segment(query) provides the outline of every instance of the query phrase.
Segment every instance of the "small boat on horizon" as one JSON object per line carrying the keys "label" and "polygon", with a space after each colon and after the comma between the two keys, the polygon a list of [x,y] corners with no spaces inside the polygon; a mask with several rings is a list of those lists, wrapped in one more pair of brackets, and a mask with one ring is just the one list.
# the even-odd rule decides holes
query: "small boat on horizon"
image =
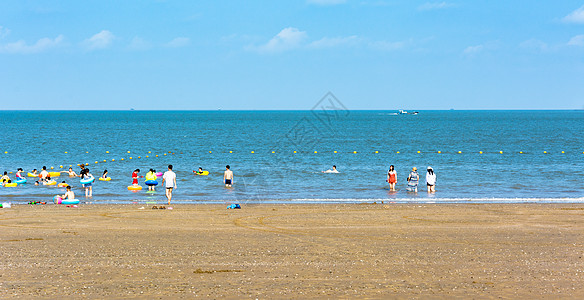
{"label": "small boat on horizon", "polygon": [[398,114],[402,115],[403,114],[407,114],[416,115],[420,113],[416,111],[412,112],[408,112],[404,110],[402,110],[400,109]]}

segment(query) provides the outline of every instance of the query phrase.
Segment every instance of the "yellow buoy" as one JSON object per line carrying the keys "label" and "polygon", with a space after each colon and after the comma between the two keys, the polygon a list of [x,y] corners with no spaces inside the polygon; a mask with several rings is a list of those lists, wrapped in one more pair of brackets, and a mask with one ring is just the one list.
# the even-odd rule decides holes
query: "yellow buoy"
{"label": "yellow buoy", "polygon": [[395,152],[398,154],[401,152],[399,151]]}
{"label": "yellow buoy", "polygon": [[316,151],[314,151],[314,153],[319,153]]}
{"label": "yellow buoy", "polygon": [[88,153],[88,151],[85,152]]}
{"label": "yellow buoy", "polygon": [[229,153],[233,153],[233,151],[229,151]]}
{"label": "yellow buoy", "polygon": [[354,154],[358,153],[356,152],[358,151],[353,151]]}
{"label": "yellow buoy", "polygon": [[251,151],[252,154],[256,152],[252,151]]}
{"label": "yellow buoy", "polygon": [[148,153],[151,153],[151,151],[148,151]]}
{"label": "yellow buoy", "polygon": [[127,151],[127,153],[130,153],[130,151]]}
{"label": "yellow buoy", "polygon": [[173,153],[170,151],[168,151],[168,153]]}
{"label": "yellow buoy", "polygon": [[212,151],[209,151],[209,153],[212,153]]}
{"label": "yellow buoy", "polygon": [[547,151],[544,151],[544,154],[547,154]]}
{"label": "yellow buoy", "polygon": [[562,151],[560,152],[563,154],[566,152]]}
{"label": "yellow buoy", "polygon": [[58,166],[61,168],[63,168],[63,165]]}
{"label": "yellow buoy", "polygon": [[146,155],[146,159],[147,158],[150,156]]}
{"label": "yellow buoy", "polygon": [[417,153],[421,153],[421,151],[417,151]]}
{"label": "yellow buoy", "polygon": [[376,154],[380,152],[379,151],[375,151]]}
{"label": "yellow buoy", "polygon": [[87,166],[90,164],[88,163],[84,164]]}
{"label": "yellow buoy", "polygon": [[273,155],[275,152],[276,151],[272,151]]}
{"label": "yellow buoy", "polygon": [[523,154],[523,151],[518,152],[521,154]]}
{"label": "yellow buoy", "polygon": [[138,156],[139,160],[141,157],[142,156]]}
{"label": "yellow buoy", "polygon": [[107,154],[109,154],[109,151],[106,151]]}
{"label": "yellow buoy", "polygon": [[334,151],[334,153],[337,153],[337,151]]}
{"label": "yellow buoy", "polygon": [[124,159],[125,158],[121,158],[122,162]]}
{"label": "yellow buoy", "polygon": [[483,151],[480,151],[479,154],[483,154]]}
{"label": "yellow buoy", "polygon": [[115,159],[112,159],[112,161],[115,161]]}
{"label": "yellow buoy", "polygon": [[439,155],[441,152],[442,151],[438,151]]}
{"label": "yellow buoy", "polygon": [[461,152],[463,151],[458,151],[459,154],[463,153]]}
{"label": "yellow buoy", "polygon": [[54,169],[53,165],[52,167],[51,165],[50,169]]}
{"label": "yellow buoy", "polygon": [[97,162],[99,161],[95,161],[95,164],[99,163]]}
{"label": "yellow buoy", "polygon": [[106,162],[106,160],[103,160],[103,162]]}
{"label": "yellow buoy", "polygon": [[66,155],[68,152],[65,152]]}
{"label": "yellow buoy", "polygon": [[134,159],[131,157],[129,157],[129,159]]}
{"label": "yellow buoy", "polygon": [[158,155],[155,156],[158,157]]}
{"label": "yellow buoy", "polygon": [[297,151],[293,151],[293,153],[297,153]]}
{"label": "yellow buoy", "polygon": [[69,167],[72,167],[72,165],[69,165]]}
{"label": "yellow buoy", "polygon": [[503,151],[499,151],[500,154],[503,154]]}
{"label": "yellow buoy", "polygon": [[3,153],[7,154],[9,152],[6,151]]}
{"label": "yellow buoy", "polygon": [[164,157],[165,156],[168,154],[164,153]]}

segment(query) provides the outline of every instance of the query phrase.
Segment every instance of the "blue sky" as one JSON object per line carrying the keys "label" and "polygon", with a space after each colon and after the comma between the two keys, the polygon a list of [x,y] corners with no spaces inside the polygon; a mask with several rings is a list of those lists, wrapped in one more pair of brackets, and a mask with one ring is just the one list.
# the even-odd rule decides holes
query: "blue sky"
{"label": "blue sky", "polygon": [[329,90],[349,109],[584,109],[584,1],[400,1],[378,0],[215,1],[0,1],[0,100],[3,109],[170,109],[174,110],[225,109],[309,109]]}

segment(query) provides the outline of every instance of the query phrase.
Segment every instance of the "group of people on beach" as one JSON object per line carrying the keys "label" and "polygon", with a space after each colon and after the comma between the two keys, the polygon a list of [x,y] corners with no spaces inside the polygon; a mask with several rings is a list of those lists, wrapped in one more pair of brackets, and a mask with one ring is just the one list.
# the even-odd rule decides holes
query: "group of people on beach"
{"label": "group of people on beach", "polygon": [[[407,178],[408,184],[406,190],[412,192],[417,192],[420,178],[419,174],[416,167],[413,167]],[[435,192],[436,179],[437,181],[436,175],[432,167],[428,166],[427,168],[426,179],[427,190],[430,194]],[[394,165],[391,165],[387,173],[387,180],[386,180],[389,184],[390,191],[396,191],[397,175]]]}

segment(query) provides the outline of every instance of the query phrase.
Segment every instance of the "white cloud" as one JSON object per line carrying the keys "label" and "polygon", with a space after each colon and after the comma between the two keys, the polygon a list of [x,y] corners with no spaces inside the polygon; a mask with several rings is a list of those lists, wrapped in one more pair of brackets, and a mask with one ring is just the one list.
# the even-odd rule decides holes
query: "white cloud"
{"label": "white cloud", "polygon": [[85,40],[84,43],[87,48],[91,50],[98,49],[103,49],[108,47],[112,44],[115,37],[110,31],[106,30],[102,30],[102,31],[94,35],[90,38]]}
{"label": "white cloud", "polygon": [[309,4],[322,5],[333,5],[342,4],[346,2],[346,0],[307,0],[308,5]]}
{"label": "white cloud", "polygon": [[562,19],[564,22],[571,23],[575,23],[584,24],[584,6],[582,6],[569,14]]}
{"label": "white cloud", "polygon": [[42,38],[38,40],[35,44],[31,45],[26,44],[26,42],[22,40],[16,42],[10,43],[4,45],[0,45],[0,52],[5,53],[27,54],[32,53],[38,53],[58,46],[62,44],[64,39],[63,35],[60,35],[53,39],[47,38]]}
{"label": "white cloud", "polygon": [[453,5],[455,4],[444,2],[437,2],[429,3],[431,2],[426,2],[418,7],[418,10],[424,10],[422,11],[432,10],[443,9],[447,8],[455,6]]}
{"label": "white cloud", "polygon": [[185,37],[178,37],[165,44],[166,47],[175,48],[183,47],[189,44],[190,43],[190,39]]}
{"label": "white cloud", "polygon": [[130,43],[128,47],[128,49],[133,50],[146,50],[151,48],[151,44],[143,39],[139,37],[134,37]]}
{"label": "white cloud", "polygon": [[533,49],[541,51],[547,51],[549,48],[548,44],[542,41],[535,39],[530,39],[520,43],[520,47],[528,49]]}
{"label": "white cloud", "polygon": [[265,44],[254,48],[260,52],[280,52],[300,47],[301,45],[307,37],[306,32],[298,30],[297,28],[289,27],[282,30],[275,36],[269,41]]}
{"label": "white cloud", "polygon": [[573,37],[572,37],[568,43],[567,44],[567,45],[574,46],[584,46],[584,35],[577,35]]}
{"label": "white cloud", "polygon": [[485,46],[481,44],[481,45],[470,46],[466,48],[463,50],[463,54],[468,55],[472,55],[480,52],[484,50]]}
{"label": "white cloud", "polygon": [[374,41],[376,42],[371,42],[369,43],[369,47],[370,47],[377,50],[388,51],[398,50],[404,48],[408,42],[404,41],[391,42],[387,41]]}
{"label": "white cloud", "polygon": [[2,39],[10,34],[10,30],[6,28],[5,28],[2,26],[0,26],[0,39]]}
{"label": "white cloud", "polygon": [[356,45],[359,41],[358,37],[354,35],[354,36],[343,37],[339,37],[331,38],[325,37],[319,40],[311,42],[307,47],[320,49],[321,48],[328,48],[346,45],[348,46],[351,45]]}

